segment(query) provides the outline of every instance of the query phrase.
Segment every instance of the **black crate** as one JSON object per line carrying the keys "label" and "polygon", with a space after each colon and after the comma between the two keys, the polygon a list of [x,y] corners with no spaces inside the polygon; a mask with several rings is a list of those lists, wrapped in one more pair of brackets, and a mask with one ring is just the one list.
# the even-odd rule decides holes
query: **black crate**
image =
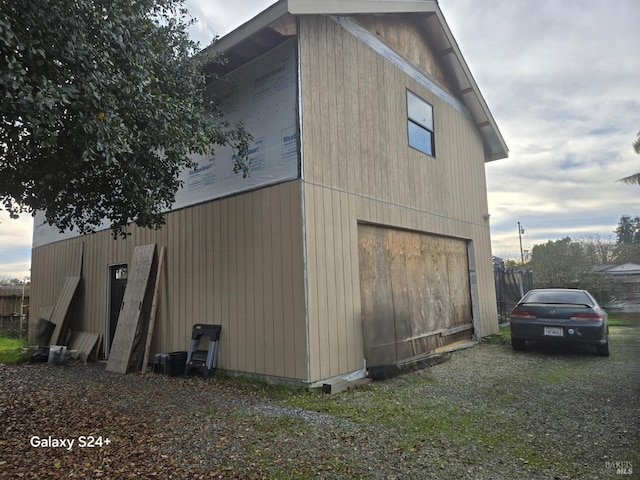
{"label": "black crate", "polygon": [[154,359],[154,372],[163,373],[172,376],[179,376],[183,374],[186,365],[187,353],[186,351],[180,351],[176,352],[155,354]]}

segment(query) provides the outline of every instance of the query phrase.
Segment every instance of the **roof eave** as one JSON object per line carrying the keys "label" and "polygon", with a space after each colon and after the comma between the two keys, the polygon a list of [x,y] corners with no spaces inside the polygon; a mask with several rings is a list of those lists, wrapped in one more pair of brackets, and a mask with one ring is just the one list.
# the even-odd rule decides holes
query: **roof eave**
{"label": "roof eave", "polygon": [[456,84],[457,92],[469,110],[484,140],[485,146],[485,162],[508,158],[508,147],[486,102],[472,74],[442,13],[438,7],[434,15],[426,16],[423,21],[426,28],[425,29],[442,61],[446,65]]}
{"label": "roof eave", "polygon": [[333,15],[368,14],[414,13],[427,12],[433,12],[437,7],[437,0],[351,0],[347,1],[341,0],[288,0],[288,12],[295,15],[312,14]]}

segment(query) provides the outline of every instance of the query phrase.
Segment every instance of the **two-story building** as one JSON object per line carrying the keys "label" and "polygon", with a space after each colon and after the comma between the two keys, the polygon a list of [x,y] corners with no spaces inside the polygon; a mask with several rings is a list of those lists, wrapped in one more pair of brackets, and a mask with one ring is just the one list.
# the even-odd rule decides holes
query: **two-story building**
{"label": "two-story building", "polygon": [[496,333],[498,329],[484,163],[507,157],[507,147],[445,20],[436,0],[389,1],[373,0],[281,0],[223,38],[215,45],[229,61],[210,67],[224,79],[209,86],[220,97],[228,120],[242,120],[254,138],[250,156],[251,175],[246,179],[232,171],[232,152],[219,148],[213,157],[197,157],[198,167],[183,174],[184,183],[161,231],[132,228],[129,238],[113,240],[108,229],[87,236],[60,235],[37,222],[34,231],[31,312],[54,304],[67,277],[82,277],[70,313],[71,328],[104,334],[104,356],[108,356],[132,252],[135,246],[154,244],[167,247],[153,339],[153,353],[186,350],[194,323],[222,324],[217,366],[223,370],[307,384],[426,356],[441,347]]}

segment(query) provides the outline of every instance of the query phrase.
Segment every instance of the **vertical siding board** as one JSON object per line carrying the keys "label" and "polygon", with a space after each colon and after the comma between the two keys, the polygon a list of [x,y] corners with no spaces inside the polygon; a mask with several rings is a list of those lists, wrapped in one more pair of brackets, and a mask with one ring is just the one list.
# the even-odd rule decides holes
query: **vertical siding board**
{"label": "vertical siding board", "polygon": [[352,336],[350,309],[350,299],[348,291],[348,282],[352,267],[350,263],[349,252],[348,209],[348,200],[346,195],[336,192],[332,192],[333,201],[334,243],[336,274],[336,300],[338,319],[339,370],[350,365],[351,346],[354,340]]}
{"label": "vertical siding board", "polygon": [[[271,221],[264,225],[263,261],[264,301],[264,334],[262,339],[264,346],[264,366],[265,374],[270,375],[275,375],[274,357],[275,355],[274,340],[274,289],[273,266],[272,249],[273,251],[273,225]],[[262,203],[262,218],[266,219],[270,219],[271,212],[272,208],[271,203],[271,196],[268,190],[261,191]]]}
{"label": "vertical siding board", "polygon": [[359,153],[358,149],[357,128],[358,123],[360,94],[358,87],[358,77],[356,56],[357,46],[355,38],[350,35],[344,36],[343,45],[343,49],[341,58],[342,62],[343,80],[342,88],[344,93],[343,98],[345,103],[344,114],[344,120],[345,124],[344,133],[342,140],[345,144],[345,157],[343,160],[347,165],[347,178],[346,191],[358,193],[362,191],[361,170],[358,164]]}
{"label": "vertical siding board", "polygon": [[271,212],[270,216],[273,227],[272,234],[273,239],[271,247],[271,256],[273,260],[273,279],[274,283],[273,308],[273,326],[271,330],[273,335],[273,358],[275,375],[280,376],[284,376],[284,333],[283,328],[284,306],[283,285],[284,287],[283,270],[283,249],[282,241],[284,234],[281,229],[282,221],[282,212],[278,192],[271,190]]}
{"label": "vertical siding board", "polygon": [[293,298],[293,319],[295,358],[295,377],[308,380],[309,374],[307,367],[307,334],[305,300],[304,251],[302,203],[302,193],[300,183],[294,182],[290,190],[290,199],[292,223],[292,236]]}
{"label": "vertical siding board", "polygon": [[328,55],[326,68],[327,76],[326,90],[328,98],[328,110],[326,116],[328,120],[329,136],[325,137],[325,142],[329,144],[328,153],[330,158],[328,165],[330,174],[329,183],[324,184],[343,190],[346,186],[346,175],[344,171],[344,162],[340,150],[344,143],[341,139],[341,130],[344,130],[343,122],[344,114],[341,100],[342,93],[336,94],[338,92],[343,92],[342,86],[342,80],[339,76],[338,65],[342,54],[341,50],[342,46],[338,32],[339,26],[333,22],[325,22],[327,33],[327,52],[334,52]]}
{"label": "vertical siding board", "polygon": [[330,374],[330,335],[330,320],[329,316],[327,292],[328,276],[327,272],[328,266],[326,255],[326,235],[327,225],[325,217],[323,189],[320,186],[313,189],[314,198],[315,218],[318,228],[315,229],[315,239],[317,287],[316,295],[317,297],[317,309],[315,321],[318,322],[318,336],[320,356],[319,361],[321,362],[319,366],[321,378],[327,378]]}
{"label": "vertical siding board", "polygon": [[265,374],[265,346],[264,339],[265,335],[264,314],[264,293],[266,284],[263,273],[263,258],[265,254],[263,250],[263,240],[266,227],[265,224],[270,220],[262,217],[262,209],[261,194],[252,195],[253,205],[253,212],[256,217],[251,224],[253,230],[254,260],[253,258],[255,285],[254,309],[252,313],[254,320],[254,350],[255,372]]}
{"label": "vertical siding board", "polygon": [[[373,112],[373,120],[377,122],[375,130],[378,134],[375,137],[375,157],[376,161],[373,169],[375,173],[375,185],[376,191],[380,192],[381,199],[384,201],[389,201],[391,188],[389,172],[395,168],[396,159],[389,158],[387,145],[390,141],[388,131],[388,124],[396,120],[389,117],[389,112],[386,107],[386,101],[389,94],[385,79],[385,60],[378,55],[375,55],[373,65],[374,69],[372,79],[375,83],[376,96],[375,109]],[[377,202],[377,217],[382,220],[383,216],[382,207],[382,202]]]}
{"label": "vertical siding board", "polygon": [[253,233],[253,224],[258,220],[254,214],[252,196],[242,196],[245,206],[244,236],[246,244],[245,245],[246,256],[244,277],[246,286],[245,291],[246,291],[245,322],[247,350],[247,354],[246,367],[248,372],[255,372],[256,366],[256,360],[255,356],[256,346],[255,338],[256,334],[255,307],[255,293],[257,288],[257,283],[255,280],[255,249]]}
{"label": "vertical siding board", "polygon": [[283,376],[291,378],[295,377],[296,372],[295,351],[295,330],[294,317],[293,282],[292,229],[296,227],[292,221],[290,186],[279,190],[279,199],[278,203],[282,206],[279,230],[283,233],[281,240],[283,310],[281,329],[281,333],[283,340],[283,344],[282,353],[284,366],[283,371]]}
{"label": "vertical siding board", "polygon": [[[222,309],[222,294],[223,290],[222,273],[222,267],[223,263],[227,257],[227,252],[224,251],[221,238],[222,238],[221,202],[212,202],[212,213],[213,255],[213,281],[211,295],[213,299],[213,304],[212,309],[214,324],[221,324],[223,320]],[[221,335],[226,335],[228,332],[222,332]]]}
{"label": "vertical siding board", "polygon": [[308,300],[307,310],[309,329],[308,336],[309,350],[310,378],[312,381],[320,378],[321,372],[320,372],[322,344],[321,346],[319,291],[320,278],[319,273],[318,250],[318,231],[320,224],[316,210],[316,198],[315,191],[317,187],[310,185],[306,185],[304,190],[306,215],[305,221],[306,235],[306,247],[307,255],[306,259],[307,279],[307,294]]}
{"label": "vertical siding board", "polygon": [[354,304],[354,295],[358,292],[354,292],[353,285],[353,273],[358,271],[359,266],[353,264],[352,251],[352,238],[351,225],[357,221],[353,214],[350,204],[352,203],[351,196],[345,194],[341,196],[341,204],[340,209],[342,213],[340,217],[342,234],[343,276],[344,302],[344,319],[345,339],[347,351],[347,364],[349,372],[358,369],[357,353],[353,347],[357,342],[353,325],[356,322]]}
{"label": "vertical siding board", "polygon": [[248,245],[246,245],[245,228],[245,224],[249,218],[247,210],[245,194],[240,196],[232,197],[235,210],[235,242],[232,244],[235,251],[236,265],[236,270],[235,274],[236,284],[234,289],[235,301],[235,311],[233,315],[235,317],[236,331],[237,369],[244,372],[248,371],[248,359],[251,346],[248,338],[246,309],[251,288],[248,278],[246,276],[246,268],[248,249]]}
{"label": "vertical siding board", "polygon": [[204,274],[205,282],[205,296],[204,300],[206,307],[207,323],[216,323],[214,312],[214,300],[215,284],[214,280],[215,274],[214,272],[217,260],[215,255],[214,240],[214,223],[215,221],[213,212],[215,203],[211,201],[205,205],[204,215],[205,233],[203,240],[206,258],[206,265]]}
{"label": "vertical siding board", "polygon": [[187,230],[188,226],[186,222],[185,213],[187,209],[183,209],[176,212],[177,222],[176,245],[179,252],[177,268],[177,289],[178,295],[176,299],[176,306],[175,317],[169,321],[172,334],[174,331],[179,341],[186,335],[180,331],[180,327],[176,329],[180,322],[180,319],[185,318],[192,322],[191,311],[187,310],[189,301],[187,300],[188,290],[187,277],[190,272],[189,265],[187,262],[187,250],[186,246]]}
{"label": "vertical siding board", "polygon": [[356,200],[351,194],[348,198],[349,224],[349,244],[351,263],[351,275],[350,279],[353,294],[352,297],[352,328],[354,332],[353,357],[354,355],[355,368],[361,368],[364,356],[363,351],[363,343],[364,341],[362,328],[360,283],[358,234],[357,211]]}
{"label": "vertical siding board", "polygon": [[[362,115],[363,122],[360,130],[363,136],[363,140],[366,146],[365,154],[360,157],[361,170],[366,178],[366,185],[363,185],[365,198],[370,198],[372,193],[376,192],[375,197],[381,196],[376,184],[376,167],[378,154],[375,143],[380,133],[377,129],[373,109],[377,105],[378,101],[375,82],[373,78],[375,74],[374,59],[371,51],[368,47],[360,46],[363,51],[363,64],[364,88],[363,92],[365,99]],[[377,222],[377,202],[366,202],[366,206],[367,214]]]}
{"label": "vertical siding board", "polygon": [[323,232],[322,241],[324,245],[324,255],[326,270],[326,278],[323,296],[325,297],[327,308],[325,317],[323,320],[327,325],[328,329],[327,336],[329,343],[329,358],[326,359],[326,367],[328,370],[328,376],[338,375],[339,371],[341,356],[340,337],[343,332],[341,328],[339,314],[338,295],[336,281],[339,270],[337,262],[337,250],[342,247],[334,244],[334,237],[336,228],[335,219],[333,216],[333,204],[334,192],[323,188],[320,192],[322,196],[325,228]]}
{"label": "vertical siding board", "polygon": [[232,328],[230,323],[231,311],[231,305],[230,292],[232,288],[230,272],[231,268],[231,243],[228,232],[230,232],[230,219],[229,203],[226,199],[220,202],[220,226],[221,230],[220,241],[221,254],[220,259],[220,283],[218,287],[220,291],[220,323],[222,327],[219,352],[223,358],[221,365],[232,370],[232,352],[233,346],[232,341],[233,337]]}
{"label": "vertical siding board", "polygon": [[238,358],[239,354],[238,335],[239,331],[238,312],[239,290],[238,267],[237,230],[238,218],[237,203],[234,196],[226,201],[228,208],[228,239],[229,261],[228,280],[229,278],[229,308],[228,319],[229,327],[228,329],[230,341],[229,348],[230,368],[237,371],[239,367],[239,362]]}
{"label": "vertical siding board", "polygon": [[[184,294],[184,303],[183,314],[180,318],[190,319],[195,323],[200,323],[202,319],[198,318],[197,294],[197,290],[199,286],[197,281],[198,277],[197,253],[194,253],[195,241],[196,237],[199,233],[197,216],[198,206],[191,208],[183,209],[184,223],[183,222],[184,237],[181,238],[181,242],[180,248],[185,252],[184,261],[184,274],[182,281],[185,287]],[[184,328],[179,328],[178,335],[180,343],[187,346],[186,333]]]}
{"label": "vertical siding board", "polygon": [[309,62],[307,66],[303,63],[302,68],[306,75],[302,76],[303,82],[307,79],[304,98],[309,97],[310,108],[303,117],[304,125],[305,157],[313,158],[313,161],[305,162],[306,180],[313,183],[322,182],[322,172],[323,168],[321,143],[323,138],[322,123],[311,119],[313,112],[321,112],[321,101],[322,89],[315,87],[321,72],[320,54],[318,54],[320,38],[317,20],[310,17],[303,17],[302,24],[308,28],[303,28],[304,35],[302,35],[303,45],[308,53]]}
{"label": "vertical siding board", "polygon": [[[209,260],[207,240],[208,232],[208,224],[206,215],[207,209],[207,204],[201,204],[195,209],[196,215],[196,224],[193,233],[193,243],[194,257],[193,261],[195,269],[197,273],[194,277],[197,283],[194,288],[198,295],[194,299],[195,318],[200,322],[205,323],[212,323],[207,312],[207,273]],[[185,349],[189,343],[185,337]],[[184,328],[185,334],[189,333],[187,328]],[[156,237],[156,241],[161,240]]]}

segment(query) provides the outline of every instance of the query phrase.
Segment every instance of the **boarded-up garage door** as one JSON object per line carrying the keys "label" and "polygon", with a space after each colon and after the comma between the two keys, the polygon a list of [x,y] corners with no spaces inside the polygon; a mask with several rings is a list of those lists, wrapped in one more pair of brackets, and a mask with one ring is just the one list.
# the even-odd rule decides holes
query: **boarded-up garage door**
{"label": "boarded-up garage door", "polygon": [[464,240],[405,231],[370,225],[358,225],[362,316],[366,359],[368,366],[388,365],[433,351],[438,347],[472,337],[472,317],[467,244]]}

